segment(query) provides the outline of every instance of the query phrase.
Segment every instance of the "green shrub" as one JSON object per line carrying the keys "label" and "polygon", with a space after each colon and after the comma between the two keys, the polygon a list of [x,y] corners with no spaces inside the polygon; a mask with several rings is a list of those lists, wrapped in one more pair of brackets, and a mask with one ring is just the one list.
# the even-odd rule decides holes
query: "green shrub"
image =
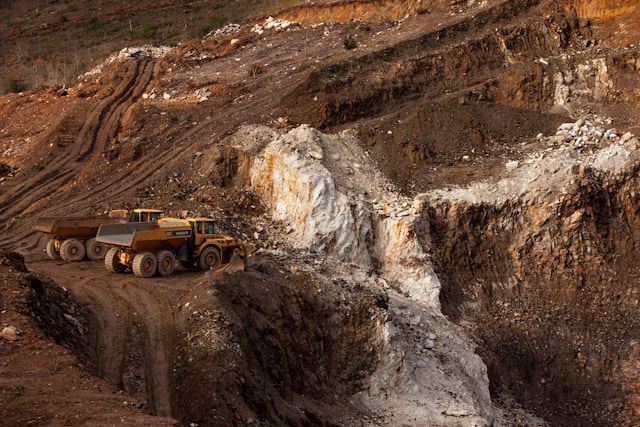
{"label": "green shrub", "polygon": [[6,80],[3,86],[5,86],[3,88],[5,93],[18,93],[22,92],[28,88],[28,85],[18,80],[10,78]]}
{"label": "green shrub", "polygon": [[142,38],[147,39],[151,39],[155,37],[156,33],[156,29],[152,27],[150,23],[146,21],[144,22],[143,22],[141,31],[139,33],[139,37]]}
{"label": "green shrub", "polygon": [[358,45],[356,40],[350,35],[346,35],[343,41],[343,45],[344,49],[348,50],[355,49]]}

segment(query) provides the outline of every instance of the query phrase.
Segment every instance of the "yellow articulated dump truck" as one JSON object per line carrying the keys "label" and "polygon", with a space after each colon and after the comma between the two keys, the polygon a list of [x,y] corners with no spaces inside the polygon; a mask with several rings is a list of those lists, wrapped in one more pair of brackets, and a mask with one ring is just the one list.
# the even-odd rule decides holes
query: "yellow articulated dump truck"
{"label": "yellow articulated dump truck", "polygon": [[111,247],[105,258],[105,266],[111,273],[124,273],[130,269],[135,276],[147,278],[156,274],[165,276],[173,274],[177,261],[185,268],[197,268],[204,270],[214,269],[230,261],[235,253],[243,256],[247,256],[247,249],[241,240],[216,233],[214,220],[206,218],[164,218],[154,223],[105,224],[100,227],[95,240]]}
{"label": "yellow articulated dump truck", "polygon": [[62,259],[68,262],[84,260],[85,256],[91,260],[99,260],[104,258],[108,250],[107,246],[96,241],[95,237],[100,226],[104,224],[113,224],[131,222],[151,222],[159,220],[162,216],[162,211],[154,209],[136,209],[130,212],[126,210],[112,210],[107,217],[45,217],[39,218],[33,228],[38,231],[51,235],[46,246],[46,253],[50,259]]}

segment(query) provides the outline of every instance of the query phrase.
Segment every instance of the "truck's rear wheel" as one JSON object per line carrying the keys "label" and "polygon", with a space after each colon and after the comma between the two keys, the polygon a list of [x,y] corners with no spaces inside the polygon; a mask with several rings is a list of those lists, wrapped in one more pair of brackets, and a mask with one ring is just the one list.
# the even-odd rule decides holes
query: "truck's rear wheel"
{"label": "truck's rear wheel", "polygon": [[118,248],[110,248],[107,252],[104,260],[106,268],[109,272],[119,274],[125,273],[127,266],[120,262],[120,256]]}
{"label": "truck's rear wheel", "polygon": [[157,267],[157,258],[153,253],[149,252],[143,252],[135,255],[133,259],[132,268],[134,275],[138,277],[147,278],[152,276],[156,273]]}
{"label": "truck's rear wheel", "polygon": [[108,247],[104,244],[97,242],[94,237],[85,242],[86,252],[87,255],[90,260],[100,260],[104,258],[108,249]]}
{"label": "truck's rear wheel", "polygon": [[162,276],[167,276],[173,274],[175,268],[176,260],[175,256],[172,252],[164,250],[166,251],[161,251],[157,253],[157,257],[158,263],[157,269],[158,273]]}
{"label": "truck's rear wheel", "polygon": [[60,252],[60,242],[56,239],[50,239],[47,243],[46,247],[46,251],[47,255],[50,259],[61,259]]}
{"label": "truck's rear wheel", "polygon": [[210,246],[204,249],[201,253],[198,259],[198,264],[199,268],[203,270],[207,270],[216,268],[220,265],[221,261],[221,255],[219,250],[215,247]]}
{"label": "truck's rear wheel", "polygon": [[60,254],[61,258],[67,262],[81,261],[85,255],[85,248],[84,243],[76,239],[69,239],[64,241],[63,241],[60,247]]}

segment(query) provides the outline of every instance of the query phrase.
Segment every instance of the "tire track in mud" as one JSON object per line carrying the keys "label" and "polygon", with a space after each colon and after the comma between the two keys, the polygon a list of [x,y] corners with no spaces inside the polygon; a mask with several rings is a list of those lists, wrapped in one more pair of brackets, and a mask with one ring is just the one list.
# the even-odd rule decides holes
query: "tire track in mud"
{"label": "tire track in mud", "polygon": [[[129,60],[125,65],[124,75],[112,95],[103,100],[89,113],[73,143],[41,172],[36,173],[33,178],[28,179],[16,188],[9,189],[6,193],[0,196],[0,218],[4,223],[0,231],[8,231],[10,227],[9,220],[21,214],[32,203],[53,194],[60,194],[60,199],[64,200],[62,195],[63,187],[75,177],[82,167],[86,167],[101,159],[92,158],[92,154],[102,152],[111,138],[117,136],[123,116],[142,94],[154,76],[154,62],[150,61]],[[9,238],[0,240],[1,245],[13,246],[18,242],[23,242],[36,232],[29,230]],[[39,214],[69,210],[61,206],[52,206]]]}
{"label": "tire track in mud", "polygon": [[97,358],[95,362],[97,374],[119,387],[123,385],[124,357],[126,349],[126,343],[124,334],[119,334],[115,331],[125,331],[131,320],[128,313],[126,300],[111,292],[104,292],[101,288],[96,286],[95,280],[88,279],[82,282],[77,286],[72,286],[73,292],[82,299],[88,301],[94,309],[100,327],[96,351]]}
{"label": "tire track in mud", "polygon": [[[81,161],[85,155],[91,151],[93,146],[97,143],[97,130],[101,125],[108,111],[113,110],[130,90],[132,81],[136,79],[139,67],[137,63],[127,65],[126,75],[112,95],[100,103],[88,116],[74,141],[56,161],[49,164],[43,172],[37,174],[34,178],[26,180],[22,185],[0,201],[0,213],[4,216],[23,209],[23,205],[34,199],[39,195],[64,184],[60,182],[60,178],[76,172],[78,164],[75,162]],[[25,200],[27,193],[30,199]]]}
{"label": "tire track in mud", "polygon": [[150,408],[155,415],[171,417],[171,395],[170,366],[173,335],[173,311],[166,298],[159,297],[152,289],[154,284],[150,287],[131,284],[124,287],[112,289],[113,293],[127,300],[129,304],[143,320],[145,333],[144,341],[145,345],[144,351],[145,355],[145,372],[147,395]]}
{"label": "tire track in mud", "polygon": [[[136,164],[132,164],[130,168],[113,177],[90,192],[71,199],[67,202],[74,207],[71,211],[87,209],[94,206],[103,200],[116,198],[122,196],[135,189],[161,170],[171,170],[187,156],[191,155],[202,141],[194,137],[209,127],[214,127],[212,134],[207,135],[209,139],[222,138],[229,134],[244,122],[244,113],[254,109],[262,109],[267,107],[260,106],[268,97],[255,96],[253,100],[240,108],[235,108],[224,113],[213,119],[206,121],[187,131],[180,137],[172,141],[172,148],[168,151],[161,153],[154,152],[141,158]],[[134,179],[130,179],[133,171],[135,171]],[[270,102],[275,105],[275,101]]]}
{"label": "tire track in mud", "polygon": [[[142,360],[135,360],[144,370],[145,395],[152,414],[171,417],[171,366],[174,331],[174,313],[173,302],[178,300],[190,289],[193,273],[179,274],[166,281],[162,278],[146,279],[137,279],[129,275],[113,275],[108,273],[101,262],[75,263],[71,264],[49,261],[28,264],[30,270],[52,278],[58,285],[66,287],[81,303],[89,304],[96,317],[98,330],[90,332],[95,335],[95,360],[90,360],[96,368],[97,374],[120,388],[124,385],[128,359],[132,355],[143,354]],[[141,329],[141,341],[129,333],[136,325]]]}

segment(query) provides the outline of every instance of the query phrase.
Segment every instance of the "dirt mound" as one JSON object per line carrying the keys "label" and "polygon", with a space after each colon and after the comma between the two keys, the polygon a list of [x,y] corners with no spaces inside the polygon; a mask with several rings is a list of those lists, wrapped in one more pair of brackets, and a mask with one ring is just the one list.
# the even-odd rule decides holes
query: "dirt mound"
{"label": "dirt mound", "polygon": [[251,419],[283,424],[334,423],[343,412],[352,413],[359,410],[346,403],[345,397],[362,388],[364,381],[375,367],[380,345],[381,311],[386,304],[384,295],[340,281],[321,280],[290,264],[259,256],[247,273],[220,274],[196,287],[180,301],[180,313],[177,320],[181,332],[176,337],[176,353],[173,360],[176,416],[181,419],[201,423],[214,419],[217,424],[241,423]]}
{"label": "dirt mound", "polygon": [[547,135],[554,133],[557,126],[566,120],[564,116],[508,107],[490,102],[470,101],[462,99],[432,102],[426,101],[412,103],[396,112],[377,119],[359,122],[357,127],[364,149],[371,153],[382,171],[400,188],[406,193],[415,194],[445,185],[460,185],[494,176],[502,170],[506,162],[519,159],[524,153],[521,144],[525,141],[535,145],[535,136],[541,133]]}

